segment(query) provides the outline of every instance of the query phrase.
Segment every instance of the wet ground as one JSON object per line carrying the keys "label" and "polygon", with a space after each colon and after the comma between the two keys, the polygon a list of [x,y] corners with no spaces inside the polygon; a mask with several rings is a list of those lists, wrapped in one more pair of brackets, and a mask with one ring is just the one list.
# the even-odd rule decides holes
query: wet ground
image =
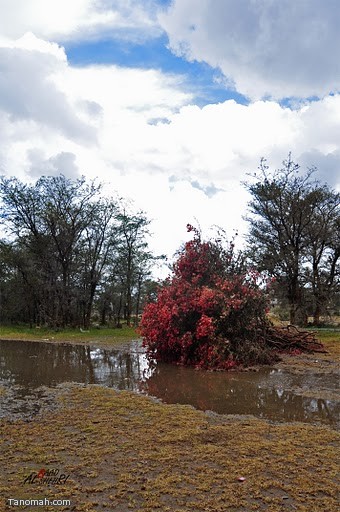
{"label": "wet ground", "polygon": [[[336,344],[325,354],[286,357],[274,367],[248,372],[212,373],[164,365],[150,368],[139,343],[126,344],[112,349],[95,346],[7,341],[0,343],[0,405],[3,416],[0,420],[0,510],[13,511],[10,499],[71,500],[61,508],[66,512],[129,512],[201,512],[338,512],[338,457],[339,435],[336,431],[338,351]],[[155,394],[164,400],[189,403],[198,408],[231,411],[226,415],[212,413],[206,414],[189,406],[163,404],[142,394]],[[67,481],[47,483],[41,473],[67,475]],[[42,508],[27,505],[19,508],[37,512]],[[36,478],[28,484],[27,478]]]}
{"label": "wet ground", "polygon": [[168,403],[189,404],[200,410],[209,410],[220,414],[249,415],[274,421],[285,422],[297,421],[316,424],[324,424],[336,428],[339,424],[339,368],[334,359],[323,354],[286,358],[276,366],[240,372],[208,372],[166,364],[150,365],[139,342],[124,343],[114,349],[86,345],[0,340],[0,417],[12,419],[33,417],[43,408],[55,408],[55,401],[50,389],[68,382],[87,384],[98,384],[118,390],[127,390],[152,396]]}

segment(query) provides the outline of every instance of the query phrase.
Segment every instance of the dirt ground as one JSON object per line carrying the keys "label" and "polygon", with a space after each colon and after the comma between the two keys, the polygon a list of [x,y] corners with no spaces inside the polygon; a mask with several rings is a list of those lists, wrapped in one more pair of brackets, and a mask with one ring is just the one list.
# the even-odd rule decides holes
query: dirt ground
{"label": "dirt ground", "polygon": [[[120,392],[94,385],[82,386],[69,384],[49,391],[57,407],[46,407],[31,421],[0,420],[0,464],[0,510],[58,511],[162,511],[185,512],[193,511],[230,512],[266,511],[271,512],[334,512],[338,510],[339,434],[331,428],[300,423],[279,424],[244,416],[223,416],[201,412],[187,406],[161,404],[149,398],[125,392]],[[324,372],[336,370],[339,345],[329,343],[329,353],[285,358],[279,365],[289,365],[293,372],[312,371],[315,364]],[[52,500],[70,499],[71,504],[62,506],[11,506],[9,500],[46,499]]]}

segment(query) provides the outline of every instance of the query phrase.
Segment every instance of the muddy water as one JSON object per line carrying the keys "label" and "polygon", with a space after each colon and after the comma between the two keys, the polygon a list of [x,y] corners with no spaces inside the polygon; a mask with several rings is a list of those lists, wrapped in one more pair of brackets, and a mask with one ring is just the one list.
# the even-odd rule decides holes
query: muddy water
{"label": "muddy water", "polygon": [[160,364],[151,368],[139,342],[124,345],[119,349],[105,349],[78,345],[12,341],[0,341],[0,416],[21,417],[30,417],[39,411],[42,403],[49,403],[50,397],[47,389],[63,383],[70,382],[89,384],[98,384],[121,390],[129,390],[154,396],[168,403],[190,404],[201,410],[210,410],[218,413],[231,414],[251,415],[276,421],[298,421],[327,424],[335,428],[339,418],[340,405],[335,396],[339,383],[338,376],[333,373],[327,374],[318,374],[316,370],[312,372],[294,374],[282,369],[264,368],[256,372],[207,372],[170,365]]}

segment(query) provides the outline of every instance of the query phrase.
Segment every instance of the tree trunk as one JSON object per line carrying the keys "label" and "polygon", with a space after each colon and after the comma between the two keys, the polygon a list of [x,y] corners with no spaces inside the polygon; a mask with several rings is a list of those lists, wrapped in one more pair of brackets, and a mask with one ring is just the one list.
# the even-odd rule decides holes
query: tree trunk
{"label": "tree trunk", "polygon": [[101,310],[101,325],[106,325],[106,313],[107,309],[105,304],[104,304]]}
{"label": "tree trunk", "polygon": [[86,307],[84,321],[84,327],[85,329],[89,329],[91,321],[91,317],[92,311],[93,302],[97,285],[97,283],[93,282],[92,282],[90,286],[90,295],[88,300],[86,304]]}
{"label": "tree trunk", "polygon": [[138,284],[136,302],[135,317],[134,326],[138,327],[139,319],[138,320],[139,315],[140,302],[141,292],[142,280],[140,277],[138,280]]}
{"label": "tree trunk", "polygon": [[119,304],[117,312],[116,327],[119,327],[121,325],[120,322],[121,317],[122,303],[122,299],[123,297],[122,292],[120,295]]}
{"label": "tree trunk", "polygon": [[315,307],[314,313],[313,316],[313,324],[314,326],[318,326],[320,325],[320,321],[321,311],[320,305],[318,302]]}

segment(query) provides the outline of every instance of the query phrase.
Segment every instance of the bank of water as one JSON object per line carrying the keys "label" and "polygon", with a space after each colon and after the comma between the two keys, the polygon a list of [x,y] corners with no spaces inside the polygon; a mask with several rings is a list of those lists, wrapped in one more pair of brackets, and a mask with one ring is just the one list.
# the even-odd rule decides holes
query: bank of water
{"label": "bank of water", "polygon": [[26,342],[0,339],[0,417],[19,418],[29,418],[37,414],[42,406],[53,406],[53,398],[48,390],[66,382],[86,384],[97,384],[120,390],[127,390],[156,397],[167,403],[189,404],[198,409],[213,411],[220,414],[249,415],[280,422],[302,421],[308,423],[325,424],[334,428],[338,426],[340,405],[335,396],[339,386],[339,375],[332,373],[318,372],[317,366],[313,371],[296,373],[284,369],[268,367],[262,368],[257,371],[237,372],[208,372],[171,365],[161,364],[153,365],[149,363],[140,342],[132,342],[113,349],[63,343]]}

